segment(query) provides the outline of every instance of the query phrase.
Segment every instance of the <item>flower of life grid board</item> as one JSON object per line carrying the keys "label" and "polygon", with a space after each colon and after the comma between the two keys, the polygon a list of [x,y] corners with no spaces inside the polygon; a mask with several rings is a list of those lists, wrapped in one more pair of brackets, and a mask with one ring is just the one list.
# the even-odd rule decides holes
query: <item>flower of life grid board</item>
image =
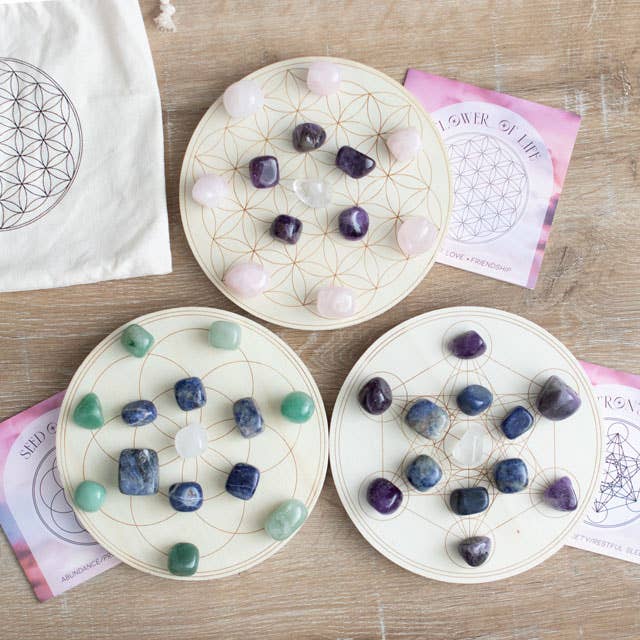
{"label": "flower of life grid board", "polygon": [[[467,583],[494,581],[531,569],[557,551],[590,504],[599,479],[602,454],[602,434],[596,401],[590,384],[578,362],[562,344],[542,328],[518,316],[490,308],[460,307],[430,312],[403,323],[378,339],[357,362],[341,389],[333,412],[330,435],[331,471],[343,505],[362,535],[383,555],[410,571],[441,581]],[[535,399],[544,381],[556,372],[579,392],[583,403],[578,413],[557,424],[535,413]],[[417,397],[428,397],[447,408],[452,421],[444,437],[434,444],[406,427],[401,418],[405,406]],[[529,471],[529,487],[518,494],[500,494],[493,485],[490,472],[497,461],[515,456],[525,460]],[[381,516],[366,503],[367,484],[380,474],[396,483],[404,491],[401,509],[389,516]],[[470,424],[478,425],[489,438],[485,461],[476,468],[460,467],[451,452]],[[363,412],[356,397],[363,384],[377,374],[387,379],[395,396],[391,408],[379,417]],[[415,456],[425,453],[437,459],[443,470],[442,481],[427,493],[416,492],[405,479],[405,469]],[[490,507],[483,513],[465,517],[454,515],[448,504],[450,492],[458,487],[484,485],[490,493]],[[548,484],[564,474],[572,479],[579,502],[576,512],[556,512],[542,502],[542,493]],[[459,412],[454,398],[463,387],[473,383],[487,386],[494,394],[494,403],[486,413],[472,418]],[[488,342],[487,353],[474,360],[460,360],[451,355],[446,345],[453,336],[473,328]],[[459,541],[474,535],[486,535],[492,539],[492,553],[481,567],[469,568],[456,552]],[[507,412],[518,404],[529,408],[535,416],[534,428],[514,441],[506,439],[498,426]]]}
{"label": "flower of life grid board", "polygon": [[[88,478],[106,486],[108,495],[102,509],[94,514],[76,510],[79,521],[99,543],[123,561],[140,570],[164,577],[177,578],[167,571],[168,550],[177,542],[192,542],[200,548],[199,572],[186,580],[203,580],[237,574],[263,561],[287,543],[274,541],[262,529],[267,516],[283,500],[296,497],[311,511],[319,495],[325,476],[328,456],[327,420],[320,392],[306,366],[282,340],[255,322],[229,312],[205,308],[179,308],[153,313],[134,320],[153,334],[156,342],[145,358],[131,357],[119,343],[124,325],[103,340],[87,357],[71,381],[61,409],[57,433],[57,453],[60,476],[69,502],[78,483]],[[157,450],[160,464],[160,492],[154,496],[125,496],[118,491],[118,457],[122,448],[147,447]],[[232,402],[247,395],[256,398],[265,420],[265,431],[252,440],[241,437],[232,418]],[[247,462],[261,469],[261,477],[255,496],[247,502],[225,493],[226,476],[236,462]],[[179,428],[197,420],[208,430],[208,449],[202,456],[183,460],[177,454],[172,440]],[[175,482],[196,480],[202,485],[205,499],[202,509],[187,514],[172,510],[167,497],[168,487]],[[182,412],[174,401],[173,386],[176,381],[187,376],[200,376],[207,390],[208,402],[201,410]],[[103,406],[106,424],[95,432],[76,426],[70,417],[80,398],[92,390],[98,394]],[[313,417],[301,426],[287,421],[280,414],[280,401],[291,390],[303,390],[313,398],[316,408]],[[241,347],[234,352],[208,346],[208,328],[214,320],[228,320],[242,325]],[[158,420],[139,428],[128,427],[120,418],[121,406],[135,399],[151,399],[158,408]]]}
{"label": "flower of life grid board", "polygon": [[[180,189],[180,207],[185,233],[196,259],[211,281],[234,302],[257,317],[281,325],[305,330],[330,329],[353,325],[375,317],[398,303],[417,286],[431,267],[445,234],[453,197],[446,150],[432,122],[417,100],[395,81],[373,69],[349,60],[333,59],[344,71],[340,92],[324,98],[310,93],[305,82],[308,65],[319,58],[299,58],[273,64],[249,75],[265,91],[265,106],[253,116],[236,121],[227,116],[220,97],[209,109],[194,132],[183,162]],[[239,299],[222,284],[223,274],[235,263],[250,260],[262,263],[271,275],[270,287],[264,294],[250,299]],[[409,259],[397,248],[396,231],[400,222],[409,216],[426,216],[439,231],[431,252]],[[347,319],[328,319],[317,314],[315,303],[318,289],[332,285],[346,286],[356,293],[359,310]],[[215,210],[198,205],[190,195],[195,180],[207,172],[224,176],[231,185],[231,195]],[[333,185],[333,202],[328,208],[310,209],[298,200],[291,188],[293,179],[317,176]],[[424,146],[414,161],[393,162],[384,139],[396,129],[414,126],[421,132]],[[371,174],[359,180],[351,179],[334,165],[338,148],[348,144],[376,159],[377,166]],[[344,240],[337,231],[338,212],[357,203],[368,211],[372,225],[363,241]],[[253,157],[272,154],[279,159],[281,183],[273,189],[255,189],[249,180],[248,163]],[[327,140],[323,147],[305,155],[294,150],[291,140],[292,129],[301,122],[313,122],[326,128]],[[297,245],[285,245],[271,238],[268,228],[277,214],[287,214],[300,218],[305,228]]]}

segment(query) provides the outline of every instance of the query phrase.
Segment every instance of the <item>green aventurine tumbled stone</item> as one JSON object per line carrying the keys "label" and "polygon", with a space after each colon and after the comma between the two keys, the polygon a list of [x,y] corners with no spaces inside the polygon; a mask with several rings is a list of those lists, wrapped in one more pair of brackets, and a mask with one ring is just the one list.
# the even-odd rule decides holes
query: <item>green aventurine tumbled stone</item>
{"label": "green aventurine tumbled stone", "polygon": [[209,342],[214,347],[229,350],[234,350],[239,347],[241,335],[241,327],[236,323],[225,321],[216,321],[211,324],[209,331]]}
{"label": "green aventurine tumbled stone", "polygon": [[289,499],[279,505],[268,517],[265,524],[265,530],[269,536],[278,541],[284,540],[291,536],[304,522],[308,514],[306,506],[300,501],[295,499]]}
{"label": "green aventurine tumbled stone", "polygon": [[73,414],[73,421],[80,426],[89,429],[96,429],[104,425],[104,419],[101,405],[99,397],[94,393],[89,393],[82,398],[76,407]]}
{"label": "green aventurine tumbled stone", "polygon": [[199,561],[199,549],[192,543],[181,542],[174,545],[170,551],[168,561],[168,568],[171,573],[178,576],[191,576],[197,572]]}
{"label": "green aventurine tumbled stone", "polygon": [[80,483],[76,488],[74,495],[74,499],[75,503],[81,510],[89,512],[95,512],[99,510],[104,502],[106,495],[106,490],[104,486],[94,481],[87,480]]}
{"label": "green aventurine tumbled stone", "polygon": [[290,421],[296,423],[303,423],[309,420],[313,414],[315,407],[312,398],[307,394],[301,391],[296,391],[286,395],[281,404],[281,414]]}
{"label": "green aventurine tumbled stone", "polygon": [[152,346],[154,342],[154,336],[138,324],[132,324],[125,328],[121,337],[121,342],[124,348],[135,357],[141,357],[145,356]]}

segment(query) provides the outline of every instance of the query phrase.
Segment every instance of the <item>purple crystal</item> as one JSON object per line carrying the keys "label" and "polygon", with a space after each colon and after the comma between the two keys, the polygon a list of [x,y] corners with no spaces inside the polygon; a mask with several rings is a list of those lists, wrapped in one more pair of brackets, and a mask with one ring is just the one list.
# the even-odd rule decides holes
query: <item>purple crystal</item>
{"label": "purple crystal", "polygon": [[375,161],[371,158],[351,147],[347,146],[343,146],[339,150],[336,157],[336,165],[349,176],[356,179],[362,178],[370,173],[374,169],[376,165]]}
{"label": "purple crystal", "polygon": [[458,549],[459,553],[466,563],[472,567],[477,567],[483,564],[487,559],[491,550],[491,539],[485,536],[474,536],[464,540],[458,544]]}
{"label": "purple crystal", "polygon": [[389,384],[382,377],[374,377],[367,382],[360,390],[358,398],[360,403],[364,410],[371,414],[376,415],[384,413],[390,406],[392,402],[392,393]]}
{"label": "purple crystal", "polygon": [[375,510],[384,515],[393,513],[400,507],[403,498],[401,490],[392,482],[384,478],[380,477],[373,480],[369,485],[367,491],[367,501]]}
{"label": "purple crystal", "polygon": [[300,152],[308,152],[317,149],[323,145],[326,140],[326,133],[324,129],[318,125],[311,123],[303,123],[294,128],[292,136],[292,142],[295,149]]}
{"label": "purple crystal", "polygon": [[277,185],[279,181],[279,168],[277,159],[273,156],[260,156],[252,159],[249,164],[251,183],[257,188],[268,188]]}
{"label": "purple crystal", "polygon": [[542,388],[537,399],[537,409],[543,416],[551,420],[559,421],[567,418],[574,414],[581,406],[581,401],[576,391],[567,385],[560,377],[553,375],[547,381]]}
{"label": "purple crystal", "polygon": [[299,219],[285,214],[280,214],[273,221],[270,229],[270,233],[272,237],[286,244],[296,244],[298,241],[302,232],[303,224]]}
{"label": "purple crystal", "polygon": [[481,336],[474,330],[470,330],[457,336],[451,340],[449,347],[452,353],[457,357],[461,359],[472,359],[483,355],[486,351],[487,347],[485,342]]}
{"label": "purple crystal", "polygon": [[546,503],[551,507],[557,510],[564,511],[574,511],[577,507],[577,497],[570,478],[566,476],[560,478],[547,487],[543,496]]}
{"label": "purple crystal", "polygon": [[369,217],[366,211],[362,208],[357,206],[353,206],[341,212],[339,219],[339,230],[342,236],[348,240],[356,240],[360,239],[366,235],[369,227]]}

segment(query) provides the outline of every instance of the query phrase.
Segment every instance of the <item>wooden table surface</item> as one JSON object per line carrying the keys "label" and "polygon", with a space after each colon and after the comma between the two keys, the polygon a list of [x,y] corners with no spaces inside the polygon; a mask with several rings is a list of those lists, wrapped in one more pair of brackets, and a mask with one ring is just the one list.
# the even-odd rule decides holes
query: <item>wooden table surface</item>
{"label": "wooden table surface", "polygon": [[[369,64],[401,81],[410,66],[580,113],[583,119],[537,287],[532,291],[437,264],[422,284],[397,307],[363,325],[331,332],[306,333],[270,326],[309,364],[330,412],[343,379],[363,350],[385,331],[418,313],[454,305],[489,305],[520,314],[549,329],[580,358],[640,374],[640,240],[638,172],[640,133],[640,4],[636,1],[538,2],[356,1],[251,1],[176,0],[178,33],[164,35],[153,28],[156,0],[142,2],[161,92],[165,128],[167,179],[174,271],[171,275],[46,291],[0,295],[0,416],[11,415],[64,388],[80,362],[104,335],[136,315],[175,306],[204,305],[239,311],[209,283],[190,252],[180,225],[177,189],[182,158],[190,136],[203,113],[228,84],[265,64],[300,55],[337,55]],[[359,534],[344,512],[329,475],[319,502],[303,531],[278,555],[236,578],[200,583],[175,583],[120,566],[42,605],[36,601],[4,536],[0,536],[0,636],[3,640],[211,638],[376,638],[483,639],[610,638],[636,640],[640,635],[640,566],[567,547],[535,569],[503,582],[469,586],[441,584],[406,572],[377,553]]]}

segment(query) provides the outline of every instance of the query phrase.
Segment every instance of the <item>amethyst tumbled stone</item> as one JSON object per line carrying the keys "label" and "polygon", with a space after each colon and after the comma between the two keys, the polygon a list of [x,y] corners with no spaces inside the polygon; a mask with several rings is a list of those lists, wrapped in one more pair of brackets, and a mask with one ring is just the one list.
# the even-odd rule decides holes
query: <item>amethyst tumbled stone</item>
{"label": "amethyst tumbled stone", "polygon": [[380,477],[373,480],[369,485],[367,489],[367,500],[371,507],[381,514],[386,515],[394,513],[400,507],[403,498],[401,489],[385,478]]}
{"label": "amethyst tumbled stone", "polygon": [[575,413],[581,407],[581,401],[576,391],[573,389],[558,376],[552,375],[546,382],[542,388],[537,398],[537,409],[543,416],[551,420],[558,421],[566,419]]}
{"label": "amethyst tumbled stone", "polygon": [[449,346],[452,353],[457,357],[461,359],[471,359],[476,358],[482,355],[486,352],[487,346],[482,337],[475,330],[471,330],[457,336],[450,341]]}
{"label": "amethyst tumbled stone", "polygon": [[384,413],[391,405],[392,401],[392,392],[388,383],[382,377],[374,377],[367,382],[361,389],[358,396],[359,401],[364,410],[370,414],[377,415]]}
{"label": "amethyst tumbled stone", "polygon": [[285,214],[281,214],[274,219],[271,225],[270,234],[273,238],[278,240],[283,243],[292,245],[297,243],[302,233],[303,223],[298,218]]}
{"label": "amethyst tumbled stone", "polygon": [[551,507],[557,510],[564,511],[574,511],[577,507],[578,502],[576,494],[571,481],[569,477],[565,476],[560,478],[547,487],[543,495],[544,501]]}
{"label": "amethyst tumbled stone", "polygon": [[251,183],[257,188],[269,188],[278,184],[279,180],[279,167],[277,158],[273,156],[260,156],[252,159],[249,164]]}
{"label": "amethyst tumbled stone", "polygon": [[376,164],[373,159],[351,147],[347,146],[343,146],[339,150],[336,157],[336,165],[349,176],[356,179],[362,178],[367,175],[375,168]]}
{"label": "amethyst tumbled stone", "polygon": [[357,240],[362,238],[367,234],[369,227],[369,217],[367,212],[362,208],[357,206],[353,206],[342,211],[339,217],[339,230],[341,235],[348,240]]}
{"label": "amethyst tumbled stone", "polygon": [[458,550],[461,556],[468,565],[472,567],[477,567],[483,564],[487,559],[491,550],[491,539],[485,536],[474,536],[461,541],[458,546]]}
{"label": "amethyst tumbled stone", "polygon": [[293,131],[292,138],[292,142],[295,149],[300,152],[308,152],[317,149],[323,145],[326,140],[326,133],[324,129],[317,124],[309,123],[304,123],[296,126]]}

